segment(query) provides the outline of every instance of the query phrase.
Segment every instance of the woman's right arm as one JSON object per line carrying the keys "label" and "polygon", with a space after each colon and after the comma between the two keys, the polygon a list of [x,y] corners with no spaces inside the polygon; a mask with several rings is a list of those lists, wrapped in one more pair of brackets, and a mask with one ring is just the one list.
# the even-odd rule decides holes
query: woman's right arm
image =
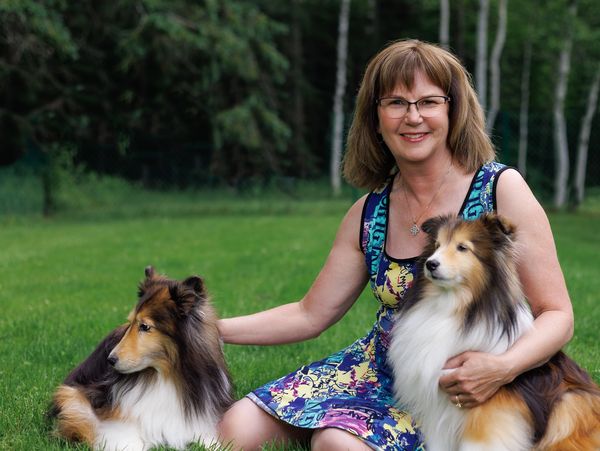
{"label": "woman's right arm", "polygon": [[218,320],[218,326],[220,334],[224,342],[234,344],[270,345],[297,342],[316,337],[322,332],[341,318],[353,304],[362,291],[368,279],[364,256],[359,246],[359,232],[361,227],[362,211],[366,196],[362,196],[348,211],[339,228],[331,250],[325,264],[310,289],[301,300],[250,315]]}

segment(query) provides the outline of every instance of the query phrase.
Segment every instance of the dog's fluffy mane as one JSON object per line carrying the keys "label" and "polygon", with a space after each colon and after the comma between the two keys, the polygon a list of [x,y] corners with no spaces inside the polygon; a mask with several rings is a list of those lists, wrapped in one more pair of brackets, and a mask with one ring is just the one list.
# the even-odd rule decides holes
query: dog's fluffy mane
{"label": "dog's fluffy mane", "polygon": [[[206,400],[211,399],[216,402],[217,411],[222,411],[232,403],[228,375],[223,373],[226,366],[220,349],[219,336],[216,327],[216,315],[210,303],[202,279],[196,276],[192,276],[180,282],[151,274],[149,277],[147,268],[147,277],[138,287],[139,300],[135,310],[137,312],[144,308],[150,311],[156,328],[175,342],[178,355],[169,356],[172,360],[171,364],[179,369],[175,373],[180,377],[181,391],[185,393],[184,402],[186,413],[197,412],[202,405],[206,406]],[[150,305],[153,299],[152,293],[165,287],[168,289],[172,302],[156,307]]]}
{"label": "dog's fluffy mane", "polygon": [[[473,222],[450,216],[431,218],[421,226],[430,238],[417,264],[417,278],[399,308],[388,355],[395,377],[394,387],[396,396],[418,417],[433,449],[456,449],[465,425],[464,419],[472,412],[477,416],[481,410],[457,409],[440,389],[438,383],[444,362],[449,358],[467,350],[499,353],[509,348],[516,339],[532,327],[533,320],[519,282],[516,265],[515,228],[499,215],[487,213]],[[498,391],[503,393],[498,399],[520,400],[525,406],[520,412],[514,403],[513,431],[516,435],[502,438],[502,449],[589,449],[600,443],[598,416],[600,412],[600,391],[588,374],[560,350],[547,363],[522,374]],[[454,283],[445,283],[443,271],[438,284],[434,273],[441,263],[434,258],[440,236],[442,241],[462,246],[462,240],[468,240],[473,245],[468,247],[481,266],[469,274],[479,280],[464,280]],[[519,414],[528,417],[526,437],[517,428]],[[500,419],[486,416],[484,422],[492,423]],[[563,439],[570,444],[565,448],[561,448]],[[417,358],[423,360],[422,364],[412,362]]]}
{"label": "dog's fluffy mane", "polygon": [[[82,363],[67,376],[62,386],[74,388],[87,400],[94,411],[91,415],[100,420],[122,414],[120,401],[126,397],[131,400],[140,399],[146,392],[155,393],[167,384],[175,389],[172,396],[177,396],[182,409],[180,414],[173,412],[193,424],[203,421],[216,422],[232,403],[231,382],[224,359],[216,325],[216,316],[201,278],[194,275],[182,281],[172,280],[154,273],[153,268],[149,267],[145,270],[146,278],[138,286],[139,299],[130,317],[130,321],[141,312],[144,317],[151,319],[153,327],[164,336],[165,349],[161,356],[165,363],[165,371],[148,368],[137,372],[121,373],[112,366],[109,357],[111,353],[127,332],[130,324],[122,325],[111,332]],[[72,439],[90,441],[95,439],[87,435],[81,436],[78,427],[71,428],[69,421],[63,422],[64,400],[56,398],[49,412],[49,418],[55,417],[59,419],[62,434]]]}
{"label": "dog's fluffy mane", "polygon": [[[136,312],[145,307],[152,309],[151,315],[158,330],[167,335],[176,343],[177,355],[170,355],[172,365],[177,367],[176,377],[180,392],[186,395],[182,397],[186,414],[201,413],[208,407],[206,401],[212,399],[215,403],[211,408],[220,411],[225,410],[232,402],[229,388],[228,375],[223,373],[225,367],[222,355],[216,351],[219,346],[217,331],[205,331],[214,321],[215,314],[208,301],[208,297],[202,281],[199,277],[193,276],[181,282],[169,279],[163,276],[155,275],[151,268],[146,268],[146,279],[140,283],[138,291],[139,299],[135,308]],[[113,404],[116,392],[110,388],[119,387],[119,395],[123,394],[139,384],[151,384],[158,375],[153,368],[134,373],[124,374],[115,370],[108,362],[108,355],[124,336],[129,325],[125,324],[112,331],[98,346],[91,355],[68,375],[64,382],[65,385],[78,386],[86,395],[95,409],[105,409]],[[152,293],[167,287],[172,302],[154,308],[147,303],[152,302]]]}
{"label": "dog's fluffy mane", "polygon": [[514,340],[517,327],[517,311],[525,308],[523,292],[515,268],[515,261],[517,256],[515,244],[515,227],[493,213],[482,216],[481,223],[468,223],[454,216],[440,216],[429,219],[423,223],[422,228],[428,235],[428,242],[417,262],[417,277],[413,286],[407,293],[404,301],[400,307],[400,312],[410,310],[423,296],[423,290],[432,285],[425,275],[425,262],[434,253],[436,246],[436,236],[441,226],[453,231],[458,226],[472,229],[469,237],[475,246],[473,252],[486,270],[482,275],[485,279],[481,289],[472,291],[472,298],[464,314],[463,333],[468,333],[475,324],[484,322],[491,332],[499,327],[510,342]]}

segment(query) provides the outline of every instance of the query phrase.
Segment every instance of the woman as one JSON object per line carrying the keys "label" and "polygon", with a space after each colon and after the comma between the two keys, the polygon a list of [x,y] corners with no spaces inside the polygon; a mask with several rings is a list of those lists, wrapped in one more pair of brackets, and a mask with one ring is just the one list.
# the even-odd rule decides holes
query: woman
{"label": "woman", "polygon": [[371,332],[344,350],[263,386],[236,403],[226,414],[220,426],[223,442],[248,450],[270,441],[309,440],[313,449],[421,449],[423,440],[409,415],[394,406],[390,371],[385,361],[394,311],[414,279],[416,258],[424,247],[426,237],[419,227],[427,217],[454,213],[471,220],[486,211],[496,211],[514,223],[519,231],[519,275],[536,320],[534,329],[501,356],[469,351],[450,359],[444,367],[457,369],[440,377],[440,386],[454,403],[457,398],[466,409],[480,404],[521,373],[544,362],[571,338],[573,327],[572,309],[557,257],[550,227],[545,213],[518,172],[493,162],[494,150],[484,130],[484,117],[465,69],[453,55],[437,46],[409,39],[392,43],[372,59],[366,70],[358,95],[355,116],[350,130],[344,167],[345,177],[354,185],[374,190],[354,204],[343,219],[327,261],[306,295],[299,301],[247,316],[221,320],[219,329],[226,343],[266,345],[295,342],[315,337],[344,316],[368,282],[381,305]]}

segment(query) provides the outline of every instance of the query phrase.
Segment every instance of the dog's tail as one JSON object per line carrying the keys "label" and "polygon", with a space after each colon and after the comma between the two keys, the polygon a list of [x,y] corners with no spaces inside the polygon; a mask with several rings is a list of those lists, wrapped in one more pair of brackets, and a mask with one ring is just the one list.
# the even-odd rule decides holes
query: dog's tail
{"label": "dog's tail", "polygon": [[519,383],[519,379],[515,380],[515,388],[527,403],[531,412],[536,433],[537,449],[552,451],[563,451],[596,450],[600,449],[600,390],[588,374],[563,352],[559,352],[546,364],[527,373],[529,376]]}
{"label": "dog's tail", "polygon": [[75,387],[66,385],[61,385],[57,390],[54,396],[52,412],[51,413],[57,420],[58,433],[63,437],[71,440],[85,442],[92,446],[99,426],[99,421],[90,403],[84,394]]}
{"label": "dog's tail", "polygon": [[549,362],[560,368],[564,375],[562,384],[563,392],[561,398],[556,403],[549,419],[548,432],[542,441],[538,445],[540,449],[555,451],[572,450],[600,450],[600,389],[586,372],[581,369],[574,361],[560,352]]}

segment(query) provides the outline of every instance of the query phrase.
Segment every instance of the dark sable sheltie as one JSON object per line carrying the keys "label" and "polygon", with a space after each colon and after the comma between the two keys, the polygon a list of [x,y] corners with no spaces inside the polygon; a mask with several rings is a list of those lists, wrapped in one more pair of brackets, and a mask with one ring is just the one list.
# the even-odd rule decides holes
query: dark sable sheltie
{"label": "dark sable sheltie", "polygon": [[84,362],[71,372],[55,393],[51,413],[57,420],[58,433],[68,439],[86,442],[95,449],[118,450],[143,450],[160,445],[181,449],[191,442],[199,442],[208,445],[217,441],[216,426],[223,413],[232,401],[230,380],[220,344],[215,313],[209,301],[201,279],[194,275],[181,282],[156,275],[151,266],[145,270],[146,279],[140,284],[138,303],[128,317],[128,323],[112,331]]}
{"label": "dark sable sheltie", "polygon": [[587,374],[561,351],[542,366],[525,373],[501,389],[483,405],[470,409],[459,409],[439,387],[438,383],[445,362],[451,357],[469,350],[501,354],[532,326],[532,316],[526,304],[516,272],[514,242],[514,227],[499,216],[488,214],[475,221],[465,221],[449,217],[440,217],[427,220],[422,229],[429,234],[429,243],[419,261],[419,275],[397,315],[389,352],[389,359],[394,373],[396,398],[420,421],[428,451],[534,450],[575,451],[600,450],[600,391]]}

